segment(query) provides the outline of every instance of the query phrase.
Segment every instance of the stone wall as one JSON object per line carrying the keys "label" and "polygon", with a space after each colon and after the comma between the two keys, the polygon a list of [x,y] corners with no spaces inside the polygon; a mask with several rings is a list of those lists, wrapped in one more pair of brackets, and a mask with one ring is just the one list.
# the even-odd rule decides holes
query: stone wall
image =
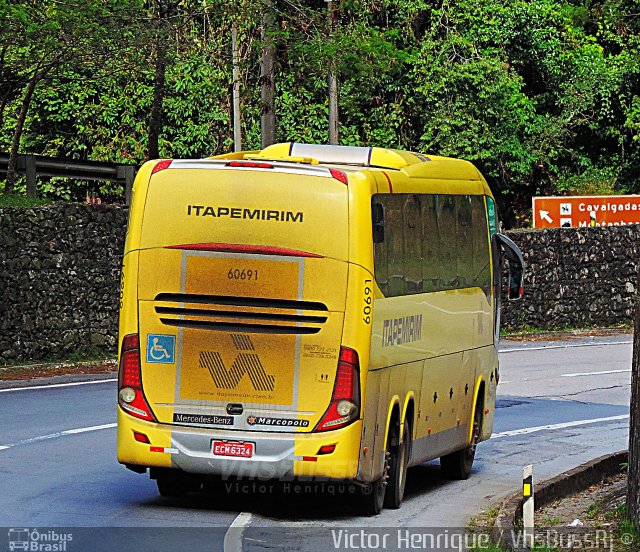
{"label": "stone wall", "polygon": [[55,206],[29,209],[17,208],[0,208],[0,361],[55,358],[76,354],[116,353],[118,319],[118,281],[127,220],[127,209],[96,205],[60,204]]}
{"label": "stone wall", "polygon": [[[117,207],[63,204],[31,209],[0,208],[0,361],[55,358],[76,354],[116,353],[118,319],[118,286],[121,257],[124,246],[127,210]],[[561,229],[508,232],[509,236],[521,247],[527,264],[524,301],[520,303],[503,302],[503,326],[512,329],[527,327],[550,329],[570,327],[606,326],[628,323],[632,320],[635,293],[637,245],[640,234],[640,225],[608,228]]]}
{"label": "stone wall", "polygon": [[508,232],[509,237],[521,248],[527,265],[525,279],[525,293],[523,303],[503,301],[503,328],[518,329],[528,327],[544,329],[578,328],[627,324],[632,321],[637,278],[636,265],[640,235],[640,224],[602,228],[582,228]]}

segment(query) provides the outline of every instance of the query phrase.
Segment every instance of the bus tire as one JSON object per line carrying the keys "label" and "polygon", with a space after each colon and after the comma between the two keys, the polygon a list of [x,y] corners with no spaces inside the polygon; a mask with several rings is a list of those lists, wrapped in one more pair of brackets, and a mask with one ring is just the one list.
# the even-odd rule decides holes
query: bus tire
{"label": "bus tire", "polygon": [[482,426],[484,401],[482,396],[479,396],[476,402],[476,405],[473,422],[473,430],[470,444],[464,449],[451,453],[440,458],[441,470],[446,478],[454,480],[464,480],[468,478],[471,472],[475,455],[476,448],[480,438]]}
{"label": "bus tire", "polygon": [[[404,496],[409,459],[411,439],[409,424],[406,419],[401,430],[402,432],[399,438],[394,439],[398,444],[390,447],[390,462],[388,483],[385,494],[384,506],[388,508],[395,509],[399,508]],[[396,427],[395,431],[398,432],[400,428]]]}
{"label": "bus tire", "polygon": [[378,515],[384,507],[389,468],[389,454],[385,453],[385,464],[382,477],[363,488],[362,492],[364,496],[361,499],[360,508],[363,515],[371,516]]}
{"label": "bus tire", "polygon": [[188,492],[192,490],[197,490],[195,478],[189,476],[189,475],[176,470],[165,470],[157,474],[156,481],[159,493],[163,497],[179,498],[187,496]]}

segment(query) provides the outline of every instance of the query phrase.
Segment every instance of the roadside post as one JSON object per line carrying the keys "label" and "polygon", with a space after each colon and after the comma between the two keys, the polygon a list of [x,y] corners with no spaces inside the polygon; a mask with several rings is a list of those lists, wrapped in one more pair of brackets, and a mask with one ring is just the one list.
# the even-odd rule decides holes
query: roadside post
{"label": "roadside post", "polygon": [[25,165],[26,185],[27,197],[32,198],[37,197],[36,163],[36,159],[34,155],[26,155],[24,159],[25,159]]}
{"label": "roadside post", "polygon": [[524,538],[525,546],[532,548],[534,544],[534,500],[533,477],[533,465],[528,465],[523,470],[523,516]]}
{"label": "roadside post", "polygon": [[640,284],[640,261],[637,265],[637,277],[635,299],[635,306],[633,348],[631,366],[632,370],[631,382],[630,418],[628,456],[627,492],[626,509],[626,518],[637,526],[640,522],[640,296],[638,292]]}

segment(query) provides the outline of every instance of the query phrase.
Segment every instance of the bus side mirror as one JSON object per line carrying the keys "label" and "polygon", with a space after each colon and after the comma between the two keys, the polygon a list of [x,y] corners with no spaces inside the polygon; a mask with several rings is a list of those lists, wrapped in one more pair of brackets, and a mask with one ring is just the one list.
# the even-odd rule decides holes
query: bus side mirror
{"label": "bus side mirror", "polygon": [[506,258],[509,266],[509,279],[508,300],[521,300],[524,292],[524,285],[525,263],[521,252],[517,245],[509,238],[503,234],[497,233],[495,238],[500,248],[501,257]]}
{"label": "bus side mirror", "polygon": [[509,261],[509,279],[508,300],[522,300],[524,289],[523,283],[524,277],[523,270],[523,266]]}
{"label": "bus side mirror", "polygon": [[375,202],[372,205],[372,213],[373,235],[373,243],[384,243],[384,210],[382,204]]}

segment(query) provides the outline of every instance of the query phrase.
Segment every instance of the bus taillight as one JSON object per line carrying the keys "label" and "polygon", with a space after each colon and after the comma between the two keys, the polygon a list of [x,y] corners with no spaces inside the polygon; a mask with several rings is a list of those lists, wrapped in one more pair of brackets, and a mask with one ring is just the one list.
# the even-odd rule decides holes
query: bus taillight
{"label": "bus taillight", "polygon": [[135,417],[145,420],[152,421],[157,421],[146,400],[142,388],[142,382],[138,334],[128,334],[123,339],[120,360],[118,384],[118,400],[119,404],[126,412]]}
{"label": "bus taillight", "polygon": [[324,431],[342,428],[359,418],[360,405],[359,360],[357,352],[351,348],[341,347],[340,354],[331,402],[327,410],[316,427],[314,431]]}
{"label": "bus taillight", "polygon": [[348,185],[348,179],[347,174],[343,171],[336,169],[331,168],[330,171],[332,177],[337,180],[346,185]]}
{"label": "bus taillight", "polygon": [[158,162],[154,167],[151,174],[155,174],[161,171],[168,169],[172,162],[172,160],[166,159]]}

